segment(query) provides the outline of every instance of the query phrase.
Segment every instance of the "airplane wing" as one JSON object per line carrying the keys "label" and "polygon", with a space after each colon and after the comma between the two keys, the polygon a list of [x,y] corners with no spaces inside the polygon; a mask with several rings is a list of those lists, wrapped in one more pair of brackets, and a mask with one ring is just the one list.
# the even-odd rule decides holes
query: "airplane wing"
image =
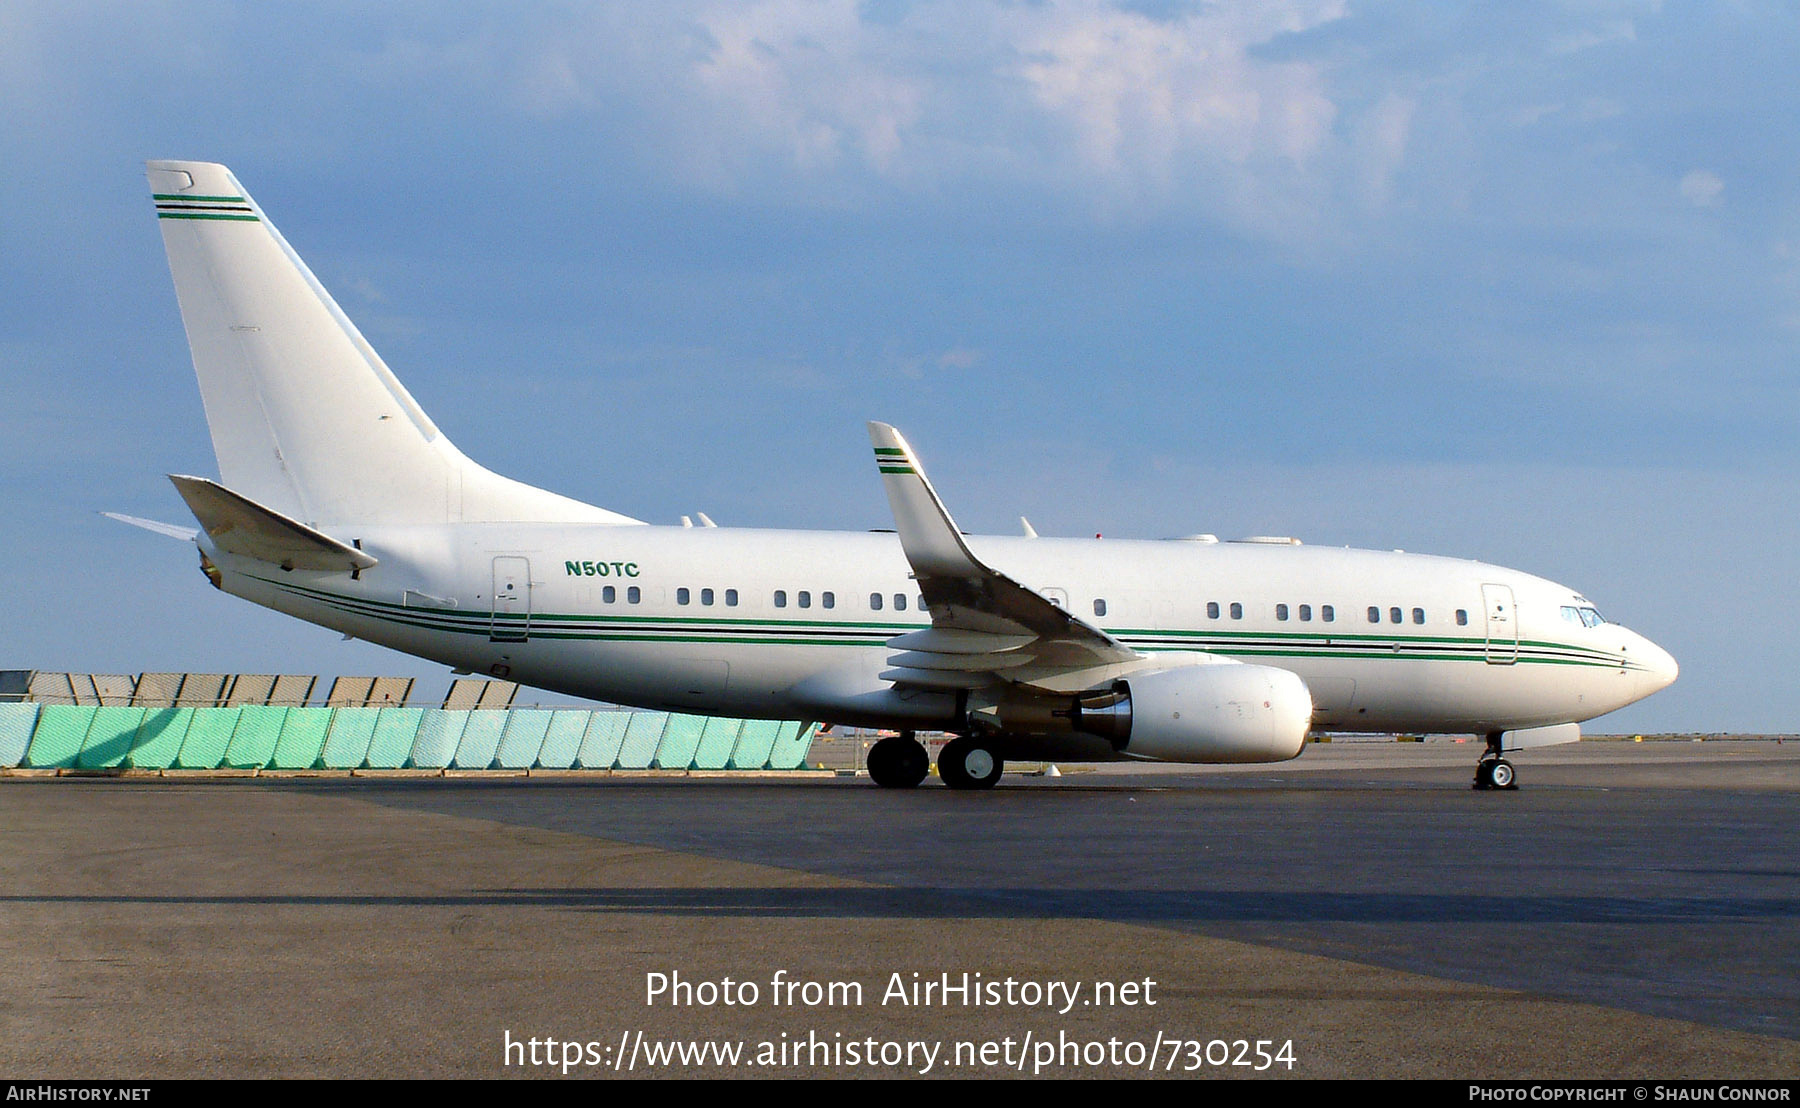
{"label": "airplane wing", "polygon": [[285,569],[342,570],[356,572],[378,565],[377,559],[207,479],[170,474],[170,480],[218,549],[276,564]]}
{"label": "airplane wing", "polygon": [[1004,680],[1057,691],[1086,688],[1112,668],[1141,665],[1145,657],[983,562],[971,552],[904,438],[889,424],[869,422],[870,436],[903,548],[931,617],[931,628],[897,636],[887,644],[899,650],[881,676],[900,685],[934,689],[972,689]]}

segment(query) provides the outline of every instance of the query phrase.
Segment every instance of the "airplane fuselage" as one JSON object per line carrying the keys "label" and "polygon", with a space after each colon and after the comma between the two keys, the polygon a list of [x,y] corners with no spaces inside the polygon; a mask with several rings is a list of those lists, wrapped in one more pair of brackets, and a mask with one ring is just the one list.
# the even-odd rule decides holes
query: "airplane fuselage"
{"label": "airplane fuselage", "polygon": [[[464,524],[397,527],[334,526],[381,563],[360,575],[291,571],[214,551],[226,591],[347,634],[455,666],[573,695],[647,707],[763,718],[803,718],[901,728],[956,727],[954,696],[918,692],[899,701],[878,676],[895,652],[886,640],[931,625],[894,534],[639,526]],[[1426,555],[1260,542],[1144,541],[969,536],[968,545],[984,560],[1142,653],[1197,651],[1288,669],[1304,679],[1314,703],[1313,727],[1320,730],[1484,733],[1585,720],[1645,697],[1673,680],[1674,662],[1653,643],[1619,625],[1579,618],[1589,601],[1546,579],[1474,561]]]}

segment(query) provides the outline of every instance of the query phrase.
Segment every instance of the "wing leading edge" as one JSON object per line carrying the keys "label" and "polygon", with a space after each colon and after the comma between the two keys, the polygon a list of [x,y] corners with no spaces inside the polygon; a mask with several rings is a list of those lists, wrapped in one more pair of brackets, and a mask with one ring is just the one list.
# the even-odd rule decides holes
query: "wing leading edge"
{"label": "wing leading edge", "polygon": [[1053,691],[1084,688],[1119,668],[1137,668],[1146,658],[974,556],[906,441],[892,425],[870,421],[869,432],[902,546],[931,617],[932,627],[891,638],[888,645],[899,650],[881,677],[902,686],[936,689],[977,689],[1002,680]]}

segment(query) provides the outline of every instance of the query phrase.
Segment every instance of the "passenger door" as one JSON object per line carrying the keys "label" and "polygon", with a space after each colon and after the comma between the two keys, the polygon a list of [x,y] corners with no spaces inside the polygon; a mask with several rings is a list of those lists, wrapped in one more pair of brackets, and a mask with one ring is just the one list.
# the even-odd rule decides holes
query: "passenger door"
{"label": "passenger door", "polygon": [[1485,657],[1488,664],[1507,665],[1516,663],[1518,655],[1518,631],[1513,592],[1509,586],[1485,583],[1482,587],[1485,611],[1486,644]]}
{"label": "passenger door", "polygon": [[529,639],[531,609],[529,560],[523,557],[494,557],[492,570],[493,584],[490,642],[525,642]]}

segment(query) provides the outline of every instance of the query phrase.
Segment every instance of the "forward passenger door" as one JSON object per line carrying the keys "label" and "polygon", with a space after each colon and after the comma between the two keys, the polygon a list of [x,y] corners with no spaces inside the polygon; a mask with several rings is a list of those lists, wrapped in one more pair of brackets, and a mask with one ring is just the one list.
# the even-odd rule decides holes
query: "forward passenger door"
{"label": "forward passenger door", "polygon": [[1513,592],[1509,586],[1497,584],[1483,584],[1482,589],[1485,611],[1486,644],[1485,657],[1488,664],[1507,665],[1516,663],[1518,655],[1518,631]]}

